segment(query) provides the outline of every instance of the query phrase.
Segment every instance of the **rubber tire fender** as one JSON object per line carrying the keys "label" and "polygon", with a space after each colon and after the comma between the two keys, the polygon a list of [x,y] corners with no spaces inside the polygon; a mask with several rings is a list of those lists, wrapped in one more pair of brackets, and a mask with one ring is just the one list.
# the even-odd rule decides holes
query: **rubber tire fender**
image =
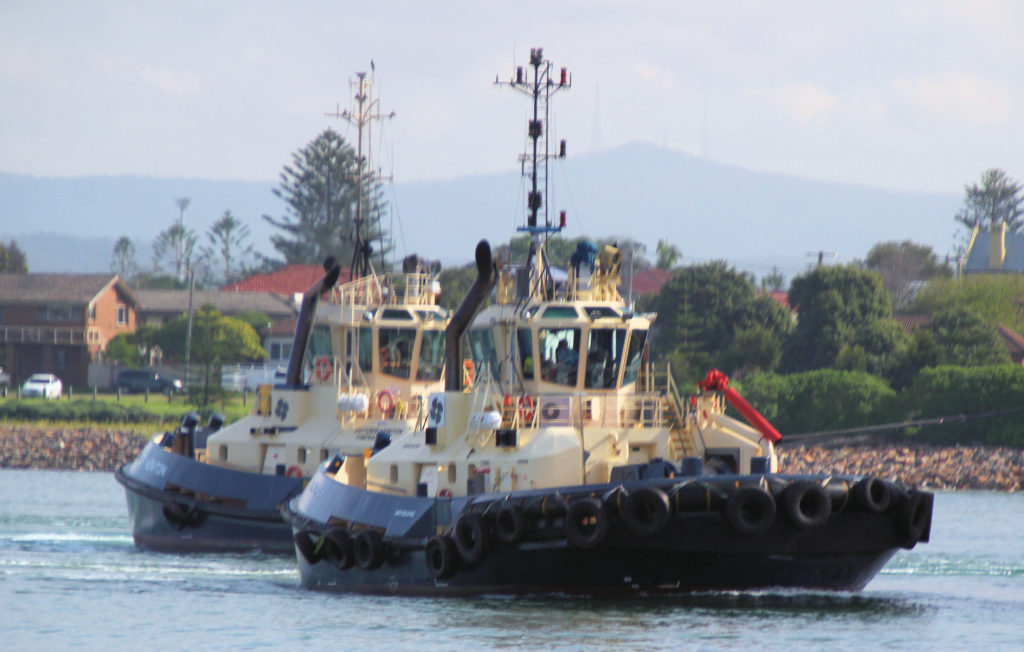
{"label": "rubber tire fender", "polygon": [[426,565],[429,573],[436,580],[445,580],[454,576],[458,569],[459,555],[454,542],[450,537],[443,535],[436,535],[429,538],[425,546]]}
{"label": "rubber tire fender", "polygon": [[333,564],[342,570],[349,570],[355,563],[353,540],[348,532],[339,528],[334,528],[324,535],[321,550],[323,559]]}
{"label": "rubber tire fender", "polygon": [[480,514],[474,512],[470,512],[461,515],[456,521],[452,531],[454,542],[461,557],[467,564],[473,564],[479,562],[486,556],[490,546],[490,534],[484,520]]}
{"label": "rubber tire fender", "polygon": [[374,570],[382,566],[385,556],[385,548],[382,536],[377,530],[367,529],[358,532],[353,538],[353,557],[357,566],[364,570]]}
{"label": "rubber tire fender", "polygon": [[874,476],[867,476],[854,483],[853,493],[856,504],[866,511],[873,513],[882,513],[888,510],[892,504],[892,490],[886,482]]}
{"label": "rubber tire fender", "polygon": [[774,521],[776,512],[776,504],[770,493],[759,488],[753,487],[742,487],[731,494],[727,500],[724,508],[725,516],[736,532],[746,535],[758,533],[768,529]]}
{"label": "rubber tire fender", "polygon": [[495,517],[495,531],[499,540],[506,544],[513,545],[517,544],[524,538],[526,526],[525,519],[519,507],[511,503],[504,503],[498,511]]}
{"label": "rubber tire fender", "polygon": [[668,522],[671,514],[668,498],[664,491],[656,487],[641,487],[630,492],[626,497],[621,510],[621,517],[631,532],[639,536],[648,537],[662,530]]}
{"label": "rubber tire fender", "polygon": [[567,539],[570,544],[578,547],[588,549],[597,547],[606,539],[610,529],[610,519],[608,513],[600,499],[593,497],[587,497],[573,501],[569,506],[565,519],[565,523]]}
{"label": "rubber tire fender", "polygon": [[781,503],[782,509],[789,521],[795,526],[802,529],[818,527],[824,524],[829,518],[831,514],[831,499],[825,490],[820,484],[805,480],[797,480],[784,489],[781,496]]}
{"label": "rubber tire fender", "polygon": [[301,555],[310,565],[314,565],[320,561],[323,557],[321,547],[311,537],[311,533],[304,530],[300,530],[293,535],[293,540],[297,549]]}
{"label": "rubber tire fender", "polygon": [[928,528],[932,506],[932,500],[931,495],[917,491],[910,491],[898,508],[898,518],[897,522],[904,546],[909,549],[920,541]]}

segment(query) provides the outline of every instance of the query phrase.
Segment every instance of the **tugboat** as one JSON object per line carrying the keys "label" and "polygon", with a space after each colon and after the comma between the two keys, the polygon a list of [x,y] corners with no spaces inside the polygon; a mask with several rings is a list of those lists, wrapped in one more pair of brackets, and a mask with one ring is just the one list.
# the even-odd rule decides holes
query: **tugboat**
{"label": "tugboat", "polygon": [[[312,589],[412,595],[551,594],[606,595],[793,587],[860,590],[899,549],[929,540],[933,494],[875,477],[781,474],[774,448],[781,435],[730,386],[725,375],[712,370],[691,396],[680,396],[668,369],[659,371],[649,362],[648,331],[656,315],[633,313],[618,293],[621,253],[613,246],[580,245],[563,276],[547,262],[542,238],[565,224],[537,219],[548,151],[540,121],[551,93],[570,84],[564,69],[557,82],[540,49],[531,50],[532,81],[519,69],[510,84],[533,96],[531,186],[527,224],[532,243],[528,263],[519,269],[494,263],[486,240],[476,248],[477,278],[447,328],[447,368],[456,368],[462,359],[461,340],[467,341],[475,375],[468,386],[461,375],[447,375],[444,391],[430,395],[425,429],[407,432],[368,457],[335,457],[321,466],[304,491],[281,508],[293,531],[302,586]],[[745,423],[726,414],[726,401],[744,417]],[[493,304],[480,309],[493,290]]]}
{"label": "tugboat", "polygon": [[[252,549],[290,555],[293,551],[291,527],[283,521],[278,508],[289,498],[299,493],[321,462],[341,455],[350,460],[349,469],[362,468],[361,457],[425,425],[425,397],[443,388],[444,343],[448,312],[437,305],[439,265],[411,256],[404,260],[401,274],[376,274],[370,259],[371,248],[364,235],[361,191],[354,228],[355,252],[351,267],[353,280],[339,285],[340,264],[330,258],[324,263],[325,275],[305,293],[299,311],[287,373],[282,383],[259,385],[252,413],[227,427],[217,414],[203,428],[196,413],[187,414],[177,429],[155,436],[136,459],[120,468],[114,476],[125,488],[134,541],[138,547],[162,551],[236,551]],[[368,102],[370,79],[360,73],[357,118],[361,134],[374,103]],[[360,144],[359,163],[364,164]]]}

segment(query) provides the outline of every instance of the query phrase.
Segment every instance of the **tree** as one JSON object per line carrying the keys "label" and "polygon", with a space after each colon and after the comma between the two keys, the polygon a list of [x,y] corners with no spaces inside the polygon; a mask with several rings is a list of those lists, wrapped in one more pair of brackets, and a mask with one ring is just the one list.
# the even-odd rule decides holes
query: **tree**
{"label": "tree", "polygon": [[11,239],[6,246],[0,241],[0,272],[11,273],[28,273],[28,269],[26,257],[24,253],[18,246],[15,240]]}
{"label": "tree", "polygon": [[841,368],[881,374],[905,348],[906,335],[892,318],[891,303],[878,274],[858,269],[853,266],[821,266],[794,279],[789,290],[789,302],[799,310],[796,329],[786,342],[781,366],[788,372],[806,371],[825,368]]}
{"label": "tree", "polygon": [[[271,235],[271,244],[282,257],[285,264],[299,263],[319,264],[330,255],[336,256],[345,264],[352,260],[355,244],[356,212],[359,193],[359,165],[353,149],[333,130],[327,129],[302,149],[292,155],[292,166],[285,166],[280,176],[280,185],[272,192],[286,204],[286,215],[276,219],[264,214],[263,219],[284,233]],[[373,242],[383,242],[384,234],[381,221],[386,206],[380,198],[379,183],[373,176],[364,173],[364,208],[361,235],[370,247]]]}
{"label": "tree", "polygon": [[232,215],[231,211],[226,209],[221,218],[211,226],[206,235],[208,243],[202,250],[203,258],[210,261],[217,261],[220,266],[220,273],[214,275],[219,277],[223,284],[228,284],[237,280],[245,268],[244,260],[253,254],[253,246],[247,242],[250,234],[248,227]]}
{"label": "tree", "polygon": [[131,239],[126,236],[121,236],[116,242],[114,246],[111,264],[111,270],[123,279],[127,280],[133,277],[137,270],[137,265],[135,261],[136,248]]}
{"label": "tree", "polygon": [[186,275],[186,271],[190,268],[197,237],[194,232],[179,222],[173,224],[158,235],[153,244],[154,270],[173,273],[176,279],[183,281]]}
{"label": "tree", "polygon": [[907,306],[914,293],[912,285],[912,281],[924,281],[938,277],[950,277],[953,270],[941,263],[931,247],[916,244],[908,240],[901,242],[885,242],[874,245],[865,260],[865,268],[880,274],[883,280],[883,286],[889,293],[894,309],[901,309]]}
{"label": "tree", "polygon": [[770,292],[782,291],[785,286],[785,277],[780,271],[777,266],[773,266],[771,273],[762,277],[760,282],[762,290]]}
{"label": "tree", "polygon": [[674,245],[663,239],[659,239],[656,248],[656,258],[655,267],[660,269],[669,270],[673,268],[678,260],[682,257],[681,251]]}
{"label": "tree", "polygon": [[963,206],[954,218],[969,230],[975,227],[990,229],[1001,222],[1005,223],[1008,231],[1016,232],[1021,230],[1024,213],[1024,187],[1008,177],[1004,170],[992,168],[982,174],[980,187],[978,184],[965,185],[965,194]]}
{"label": "tree", "polygon": [[965,310],[973,313],[985,321],[993,330],[1001,324],[1019,331],[1024,329],[1024,278],[1020,275],[999,275],[979,274],[966,276],[960,279],[934,279],[911,301],[910,310],[924,314],[935,315],[953,309]]}
{"label": "tree", "polygon": [[723,260],[680,268],[657,294],[640,297],[638,311],[657,311],[658,317],[652,330],[653,350],[657,359],[670,361],[677,372],[677,379],[692,380],[691,376],[702,374],[711,366],[722,367],[728,373],[742,372],[757,368],[768,370],[778,361],[769,354],[743,358],[743,352],[749,353],[761,346],[778,347],[792,327],[792,320],[786,310],[769,297],[758,292],[749,276],[730,267]]}
{"label": "tree", "polygon": [[111,339],[108,343],[104,353],[105,358],[109,361],[117,362],[127,366],[145,366],[151,364],[154,353],[158,348],[161,340],[160,328],[148,323],[138,325],[134,332],[120,334]]}
{"label": "tree", "polygon": [[441,286],[441,293],[437,304],[449,310],[454,310],[459,306],[477,277],[477,269],[474,262],[463,266],[445,268],[441,271],[438,278]]}
{"label": "tree", "polygon": [[[260,344],[258,335],[249,324],[241,320],[225,316],[207,304],[194,314],[191,336],[191,353],[190,360],[201,368],[203,378],[201,404],[207,404],[211,393],[211,380],[216,377],[222,364],[260,360],[266,357],[266,353]],[[160,346],[166,354],[180,360],[184,360],[187,324],[187,315],[182,315],[167,323],[159,332]]]}

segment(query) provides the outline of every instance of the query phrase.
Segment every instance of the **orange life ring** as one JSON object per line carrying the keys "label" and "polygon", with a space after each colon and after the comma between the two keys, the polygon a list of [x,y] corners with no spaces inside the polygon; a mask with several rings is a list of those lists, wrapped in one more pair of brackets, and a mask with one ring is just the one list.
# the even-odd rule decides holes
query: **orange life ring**
{"label": "orange life ring", "polygon": [[452,494],[450,490],[446,488],[441,488],[438,493],[438,497],[444,498],[448,498],[452,497]]}
{"label": "orange life ring", "polygon": [[526,423],[531,423],[534,418],[534,401],[530,395],[525,394],[519,398],[518,405],[521,420]]}
{"label": "orange life ring", "polygon": [[332,376],[332,363],[330,359],[324,355],[316,359],[314,367],[316,378],[322,382],[326,381]]}
{"label": "orange life ring", "polygon": [[389,390],[385,389],[380,391],[377,398],[377,404],[382,413],[389,414],[394,409],[395,401],[394,394]]}
{"label": "orange life ring", "polygon": [[286,476],[291,477],[297,477],[302,478],[302,473],[301,468],[297,465],[292,465],[287,468],[286,472]]}

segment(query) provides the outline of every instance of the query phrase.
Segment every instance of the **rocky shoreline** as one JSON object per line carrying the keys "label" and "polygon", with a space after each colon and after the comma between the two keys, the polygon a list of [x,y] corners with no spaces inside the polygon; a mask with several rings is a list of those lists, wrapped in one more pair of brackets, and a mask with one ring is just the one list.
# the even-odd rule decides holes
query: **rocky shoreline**
{"label": "rocky shoreline", "polygon": [[[1024,486],[1024,450],[1004,447],[968,446],[944,447],[930,445],[874,442],[843,445],[826,445],[786,444],[778,450],[781,472],[793,474],[837,472],[858,475],[873,475],[934,489],[1020,491]],[[55,428],[0,424],[0,469],[28,469],[112,471],[137,456],[152,433],[142,434],[133,431],[96,428]]]}

